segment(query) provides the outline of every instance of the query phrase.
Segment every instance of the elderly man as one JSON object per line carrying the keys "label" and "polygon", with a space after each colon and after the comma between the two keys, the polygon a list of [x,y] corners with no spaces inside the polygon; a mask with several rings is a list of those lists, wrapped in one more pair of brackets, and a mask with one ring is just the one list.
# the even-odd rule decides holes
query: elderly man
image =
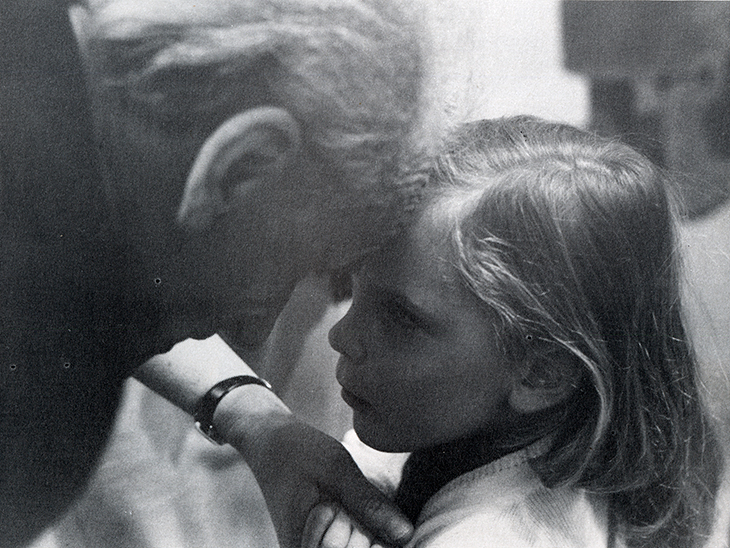
{"label": "elderly man", "polygon": [[297,421],[241,360],[220,360],[215,367],[151,358],[188,337],[205,338],[219,331],[251,364],[298,280],[311,271],[344,271],[395,230],[418,181],[403,169],[418,120],[422,67],[416,31],[392,1],[133,1],[95,2],[71,10],[75,39],[84,60],[92,102],[95,136],[85,130],[84,90],[74,78],[76,59],[62,6],[49,2],[9,2],[4,21],[2,123],[2,385],[0,389],[2,461],[0,546],[22,545],[58,516],[83,486],[105,441],[123,379],[131,373],[195,417],[209,436],[232,444],[244,455],[261,486],[283,547],[296,545],[309,509],[323,498],[336,498],[384,539],[398,543],[409,536],[410,526],[360,475],[339,444]]}

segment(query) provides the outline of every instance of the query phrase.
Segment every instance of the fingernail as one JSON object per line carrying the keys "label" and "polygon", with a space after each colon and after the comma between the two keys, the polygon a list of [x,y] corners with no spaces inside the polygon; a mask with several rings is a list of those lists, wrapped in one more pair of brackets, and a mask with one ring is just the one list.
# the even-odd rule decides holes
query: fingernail
{"label": "fingernail", "polygon": [[393,523],[391,531],[393,535],[393,539],[395,543],[399,546],[405,545],[409,541],[413,534],[414,530],[413,526],[407,521],[398,520]]}

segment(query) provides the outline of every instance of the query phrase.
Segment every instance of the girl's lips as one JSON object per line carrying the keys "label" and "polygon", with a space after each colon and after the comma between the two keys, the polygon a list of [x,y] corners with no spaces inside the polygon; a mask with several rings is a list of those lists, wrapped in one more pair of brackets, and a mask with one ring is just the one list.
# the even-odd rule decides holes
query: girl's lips
{"label": "girl's lips", "polygon": [[369,403],[350,392],[343,387],[341,391],[341,396],[345,403],[349,406],[354,410],[360,412],[366,412],[372,409],[372,407]]}

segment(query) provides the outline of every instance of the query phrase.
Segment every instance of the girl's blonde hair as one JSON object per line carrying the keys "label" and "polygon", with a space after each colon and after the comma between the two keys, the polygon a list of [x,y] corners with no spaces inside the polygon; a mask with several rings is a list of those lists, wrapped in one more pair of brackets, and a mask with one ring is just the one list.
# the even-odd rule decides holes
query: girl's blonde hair
{"label": "girl's blonde hair", "polygon": [[679,293],[679,262],[675,232],[675,217],[665,177],[651,162],[629,147],[568,126],[527,117],[469,123],[455,133],[440,156],[434,174],[436,196],[469,197],[454,216],[452,229],[454,254],[463,283],[499,317],[499,338],[506,352],[514,359],[569,363],[574,390],[567,403],[553,410],[552,420],[535,421],[541,431],[523,432],[528,440],[552,430],[556,439],[551,451],[532,463],[546,485],[571,484],[609,496],[611,512],[622,525],[630,546],[690,546],[709,525],[717,479],[718,451],[700,402],[695,361],[682,322]]}

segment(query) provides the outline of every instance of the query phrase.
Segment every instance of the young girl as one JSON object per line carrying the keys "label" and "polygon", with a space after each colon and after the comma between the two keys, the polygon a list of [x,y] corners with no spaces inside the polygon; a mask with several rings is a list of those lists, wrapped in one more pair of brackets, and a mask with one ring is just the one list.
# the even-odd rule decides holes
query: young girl
{"label": "young girl", "polygon": [[[626,146],[571,127],[526,117],[469,123],[456,133],[439,156],[416,222],[400,241],[368,259],[354,279],[352,308],[330,333],[330,343],[341,355],[337,373],[344,399],[354,410],[354,429],[364,444],[379,451],[411,453],[402,471],[394,498],[417,525],[413,547],[686,547],[699,545],[711,526],[719,453],[701,406],[695,361],[682,325],[673,211],[662,174],[645,158]],[[320,507],[311,514],[307,534],[312,545],[369,546],[369,540],[333,507]],[[358,461],[366,449],[356,444],[352,452]],[[378,453],[366,454],[370,469]]]}

